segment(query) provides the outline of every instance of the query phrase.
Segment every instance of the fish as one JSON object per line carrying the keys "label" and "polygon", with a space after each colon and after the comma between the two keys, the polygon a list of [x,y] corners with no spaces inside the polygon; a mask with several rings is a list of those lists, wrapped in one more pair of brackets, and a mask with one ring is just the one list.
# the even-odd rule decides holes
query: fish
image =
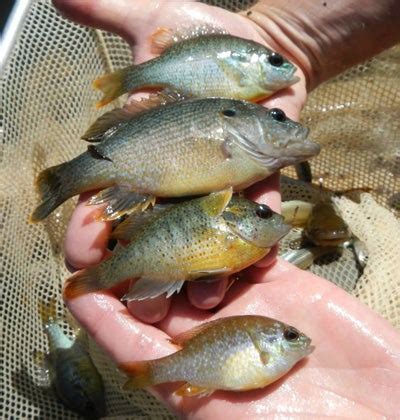
{"label": "fish", "polygon": [[289,227],[283,221],[282,217],[263,204],[258,204],[244,198],[233,196],[230,188],[219,192],[177,204],[164,206],[160,205],[146,212],[132,215],[118,226],[112,237],[131,241],[126,247],[121,246],[106,260],[95,266],[80,271],[66,281],[64,289],[64,298],[70,300],[85,293],[110,288],[128,279],[137,279],[132,288],[124,295],[123,300],[139,300],[155,298],[165,293],[168,298],[174,293],[180,291],[185,281],[212,280],[238,272],[264,257],[275,243],[289,231]]}
{"label": "fish", "polygon": [[232,186],[235,191],[239,191],[268,176],[279,169],[318,154],[320,146],[308,139],[308,129],[286,117],[280,109],[267,109],[257,104],[237,100],[214,98],[183,100],[173,95],[161,96],[130,104],[127,108],[114,110],[104,115],[84,134],[83,139],[98,143],[89,145],[88,150],[70,161],[47,169],[40,173],[36,181],[41,201],[29,220],[34,223],[42,220],[66,200],[77,194],[96,189],[104,189],[90,200],[89,204],[102,204],[104,210],[98,217],[103,220],[113,220],[131,212],[142,210],[154,203],[155,197],[178,197],[204,195]]}
{"label": "fish", "polygon": [[320,201],[313,206],[311,213],[303,232],[306,239],[319,246],[336,246],[342,244],[351,238],[352,234],[348,226],[342,218],[337,213],[332,203],[325,201]]}
{"label": "fish", "polygon": [[321,247],[301,248],[302,249],[289,250],[284,253],[280,256],[282,259],[290,263],[301,269],[306,270],[313,264],[315,260],[323,256],[333,254],[340,254],[342,251],[342,249],[338,247],[320,246]]}
{"label": "fish", "polygon": [[49,349],[48,353],[36,352],[35,359],[41,378],[42,386],[51,387],[64,405],[75,412],[86,418],[99,418],[105,416],[106,412],[104,387],[102,378],[91,358],[87,350],[87,337],[81,330],[75,338],[71,338],[65,334],[56,315],[56,303],[54,299],[47,304],[41,303],[39,309],[40,314],[48,340]]}
{"label": "fish", "polygon": [[279,90],[287,87],[299,81],[299,77],[295,75],[296,67],[283,56],[256,42],[223,33],[209,33],[203,30],[199,31],[195,29],[190,31],[174,32],[167,28],[159,28],[152,36],[152,52],[162,55],[138,65],[131,65],[110,74],[103,75],[93,82],[93,87],[103,92],[105,96],[95,105],[99,108],[107,104],[126,92],[150,88],[169,89],[199,97],[223,97],[256,101],[266,98]]}
{"label": "fish", "polygon": [[314,349],[311,339],[295,328],[277,320],[257,315],[241,315],[222,318],[202,324],[172,339],[171,342],[180,348],[177,352],[162,358],[154,360],[123,363],[118,367],[130,377],[124,386],[127,390],[138,389],[169,382],[185,382],[182,386],[175,391],[175,395],[188,397],[211,395],[215,390],[246,391],[264,387],[276,381],[288,372],[297,362],[311,354]]}

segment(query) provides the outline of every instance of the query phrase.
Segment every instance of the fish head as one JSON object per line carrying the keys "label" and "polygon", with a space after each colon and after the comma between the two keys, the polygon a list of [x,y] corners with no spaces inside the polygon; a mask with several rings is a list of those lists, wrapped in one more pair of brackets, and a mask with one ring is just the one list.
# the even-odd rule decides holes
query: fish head
{"label": "fish head", "polygon": [[289,232],[290,226],[284,223],[283,217],[264,204],[259,204],[241,197],[233,197],[223,212],[222,216],[230,230],[244,240],[262,248],[270,248]]}
{"label": "fish head", "polygon": [[308,139],[309,129],[299,123],[289,119],[281,109],[277,108],[268,109],[260,105],[241,101],[230,105],[220,112],[224,120],[224,131],[230,142],[238,147],[261,166],[272,172],[286,166],[306,160],[318,154],[321,147],[316,143]]}
{"label": "fish head", "polygon": [[256,346],[263,354],[268,355],[268,362],[265,367],[271,372],[277,375],[281,372],[287,371],[289,369],[300,360],[312,353],[315,347],[311,343],[311,339],[296,328],[276,320],[268,320],[257,326],[251,333]]}
{"label": "fish head", "polygon": [[257,55],[257,59],[259,63],[261,87],[267,91],[274,92],[292,85],[301,79],[296,75],[297,68],[289,61],[280,54],[269,50],[268,52]]}

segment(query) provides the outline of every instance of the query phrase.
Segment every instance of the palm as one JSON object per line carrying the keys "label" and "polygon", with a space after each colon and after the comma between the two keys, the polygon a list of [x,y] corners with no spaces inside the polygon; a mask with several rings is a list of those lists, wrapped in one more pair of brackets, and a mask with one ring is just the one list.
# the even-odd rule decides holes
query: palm
{"label": "palm", "polygon": [[[201,418],[216,417],[216,413],[233,418],[254,417],[277,413],[294,413],[318,416],[329,415],[365,418],[384,414],[393,415],[398,412],[400,362],[395,355],[400,353],[400,338],[388,323],[341,290],[322,279],[279,261],[268,271],[262,268],[249,270],[229,291],[214,317],[251,313],[271,316],[296,326],[312,338],[317,349],[301,366],[276,384],[262,390],[240,394],[219,392],[207,399],[181,399],[173,396],[169,386],[158,387],[154,392],[176,411]],[[67,302],[71,311],[102,347],[119,363],[135,360],[156,358],[176,350],[166,339],[200,322],[211,319],[211,313],[193,307],[183,294],[174,298],[172,305],[163,299],[130,306],[128,311],[115,294],[107,292],[90,294]],[[117,0],[110,2],[57,0],[57,6],[76,21],[116,32],[135,45],[135,61],[140,62],[152,58],[148,41],[152,32],[159,27],[175,27],[177,22],[206,22],[221,25],[231,33],[263,42],[253,23],[243,17],[201,4],[168,1],[164,2]],[[66,258],[73,266],[81,268],[97,262],[104,257],[110,226],[102,222],[91,222],[90,215],[95,209],[85,206],[86,194],[78,206],[70,222],[65,245]],[[265,102],[267,106],[281,107],[293,118],[297,118],[306,98],[305,76],[299,71],[301,81],[290,90],[279,93]],[[225,281],[219,285],[203,286],[201,292],[195,284],[188,289],[189,301],[199,307],[213,307],[223,298]],[[277,177],[270,177],[268,181],[254,187],[249,192],[252,197],[277,208],[280,200]],[[145,324],[137,320],[137,316],[148,321],[163,320],[155,326]],[[198,295],[208,298],[208,305],[202,305]],[[161,308],[155,316],[154,306]],[[218,292],[206,288],[221,288]]]}

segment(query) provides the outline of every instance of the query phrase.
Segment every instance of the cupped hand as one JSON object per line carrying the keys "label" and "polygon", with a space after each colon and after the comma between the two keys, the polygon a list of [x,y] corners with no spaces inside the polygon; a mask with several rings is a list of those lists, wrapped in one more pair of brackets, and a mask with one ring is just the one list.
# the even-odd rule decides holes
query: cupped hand
{"label": "cupped hand", "polygon": [[[269,415],[340,416],[363,418],[394,416],[400,410],[400,336],[387,322],[340,289],[322,279],[280,261],[265,269],[272,262],[271,258],[248,270],[234,283],[225,296],[228,280],[207,284],[190,284],[185,292],[170,299],[160,298],[143,302],[133,302],[126,307],[118,300],[123,290],[91,293],[67,302],[68,307],[78,320],[117,363],[161,357],[176,350],[166,339],[200,323],[219,317],[242,314],[258,314],[274,317],[295,326],[312,338],[316,351],[284,378],[266,389],[243,393],[218,392],[206,399],[176,398],[170,385],[156,387],[152,391],[176,412],[188,417],[203,418],[264,418]],[[80,23],[97,27],[118,33],[134,46],[135,63],[152,59],[148,37],[159,27],[175,27],[181,24],[206,22],[223,27],[233,34],[261,42],[286,55],[297,64],[295,57],[275,45],[273,34],[260,34],[259,28],[244,16],[233,14],[218,8],[185,1],[73,0],[53,0],[64,15]],[[91,193],[82,196],[70,222],[65,243],[66,260],[74,268],[83,268],[96,263],[107,255],[106,247],[111,227],[109,223],[94,221],[92,216],[96,209],[85,205]],[[291,118],[297,119],[306,97],[306,76],[299,68],[300,82],[264,101],[267,107],[281,107]],[[273,176],[246,191],[250,197],[278,209],[280,201],[278,176]],[[215,308],[213,312],[201,310]]]}
{"label": "cupped hand", "polygon": [[[232,13],[220,8],[187,1],[144,1],[116,0],[112,1],[76,0],[54,0],[54,3],[65,16],[80,23],[97,27],[117,33],[126,39],[132,46],[135,64],[155,57],[151,52],[150,37],[159,27],[175,28],[180,26],[193,26],[206,23],[226,30],[232,34],[266,44],[256,25],[244,16]],[[79,269],[99,262],[105,255],[105,249],[111,227],[109,222],[96,222],[91,215],[96,214],[97,208],[85,205],[92,192],[82,195],[79,204],[73,215],[68,228],[65,243],[66,258],[70,266]],[[301,80],[289,89],[279,92],[264,102],[265,106],[282,108],[290,118],[297,120],[306,98],[306,85],[304,73],[299,69],[297,73]],[[192,284],[188,286],[187,294],[191,303],[198,308],[209,309],[219,304],[225,295],[228,279],[217,282],[205,284]],[[274,209],[279,211],[280,202],[278,174],[252,187],[247,192],[249,198],[266,203]],[[129,308],[133,314],[147,322],[159,321],[168,311],[170,300],[159,298],[156,302],[131,302]],[[258,266],[266,266],[275,260],[276,250],[275,247],[264,260],[258,263]],[[276,50],[272,36],[268,46]],[[284,56],[289,54],[285,51],[279,50]]]}

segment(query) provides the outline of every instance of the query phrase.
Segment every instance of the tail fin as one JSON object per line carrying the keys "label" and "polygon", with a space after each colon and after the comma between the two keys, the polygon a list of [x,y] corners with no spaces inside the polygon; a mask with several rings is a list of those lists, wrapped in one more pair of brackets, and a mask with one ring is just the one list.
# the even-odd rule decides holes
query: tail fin
{"label": "tail fin", "polygon": [[39,301],[38,308],[41,319],[44,326],[46,326],[51,322],[53,322],[57,320],[57,303],[56,298],[51,298],[46,304],[43,300]]}
{"label": "tail fin", "polygon": [[41,172],[37,178],[36,183],[42,202],[34,211],[29,220],[33,223],[43,220],[45,218],[54,210],[67,199],[62,192],[62,180],[60,174],[68,163],[64,163],[59,165],[51,167]]}
{"label": "tail fin", "polygon": [[106,105],[123,94],[127,92],[125,85],[126,75],[133,70],[135,66],[129,66],[122,69],[112,73],[104,75],[96,79],[93,83],[93,87],[97,89],[102,91],[104,94],[103,98],[98,102],[96,104],[96,108],[100,108]]}
{"label": "tail fin", "polygon": [[64,286],[64,290],[63,295],[66,300],[70,300],[87,293],[103,289],[104,288],[100,282],[100,273],[97,267],[92,267],[79,271],[69,278],[68,278]]}
{"label": "tail fin", "polygon": [[128,380],[124,385],[123,388],[129,390],[141,389],[155,384],[152,377],[152,361],[141,361],[139,362],[130,362],[121,364],[119,367],[122,370],[130,376],[131,376]]}

